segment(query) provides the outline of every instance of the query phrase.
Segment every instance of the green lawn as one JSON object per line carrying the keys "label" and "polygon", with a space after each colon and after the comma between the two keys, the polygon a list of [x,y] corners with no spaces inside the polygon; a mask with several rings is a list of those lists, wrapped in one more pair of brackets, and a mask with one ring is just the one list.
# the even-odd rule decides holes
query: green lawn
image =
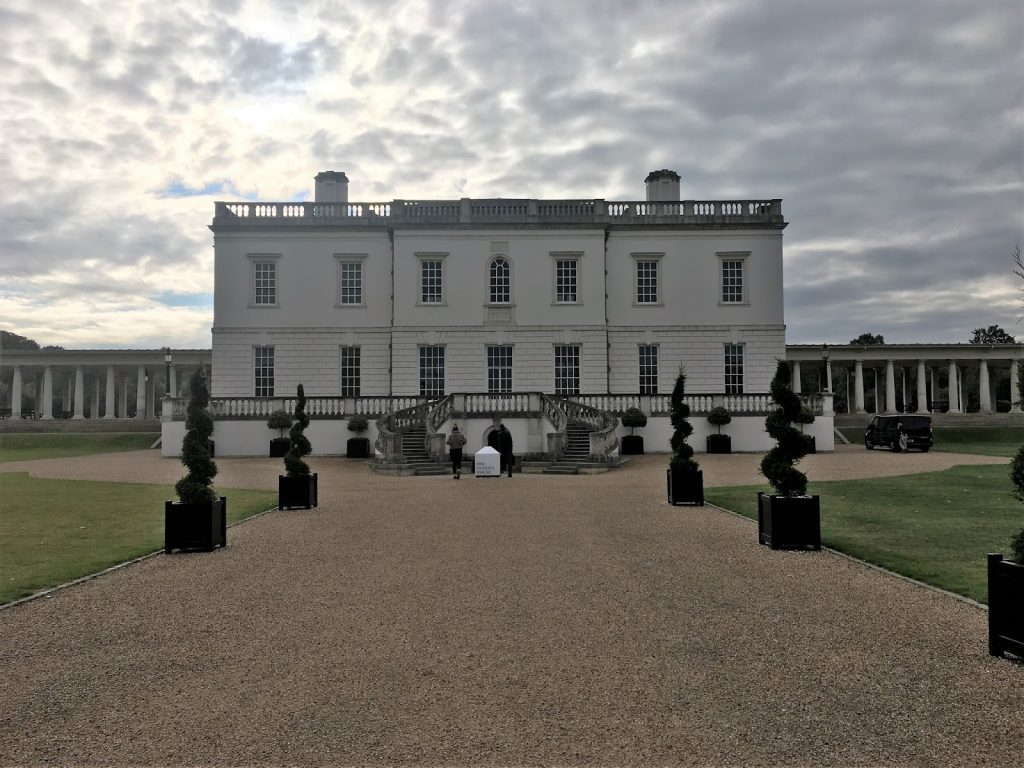
{"label": "green lawn", "polygon": [[154,433],[0,433],[0,462],[68,457],[110,452],[129,451],[149,448],[161,435]]}
{"label": "green lawn", "polygon": [[[1013,457],[1024,442],[1024,428],[1016,427],[997,428],[987,427],[939,427],[934,429],[934,445],[933,450],[938,451]],[[864,428],[843,427],[840,431],[854,444],[863,446]]]}
{"label": "green lawn", "polygon": [[[176,499],[172,486],[112,483],[92,481],[36,479],[25,473],[0,473],[0,603],[6,603],[45,588],[60,584],[162,548],[164,524],[164,501]],[[223,492],[228,498],[228,522],[232,523],[275,506],[277,499],[273,492],[230,489]]]}
{"label": "green lawn", "polygon": [[[1010,555],[1009,539],[1024,526],[1024,506],[1013,498],[1008,466],[958,466],[942,472],[851,481],[810,482],[808,492],[821,495],[822,543],[858,558],[982,602],[987,602],[985,553],[994,551]],[[756,491],[770,491],[768,486],[709,488],[705,497],[712,503],[756,520]]]}

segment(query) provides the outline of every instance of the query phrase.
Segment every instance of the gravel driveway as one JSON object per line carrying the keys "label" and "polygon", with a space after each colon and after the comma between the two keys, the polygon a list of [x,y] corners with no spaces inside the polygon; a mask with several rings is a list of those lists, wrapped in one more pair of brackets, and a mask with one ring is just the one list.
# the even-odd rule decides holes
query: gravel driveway
{"label": "gravel driveway", "polygon": [[[391,765],[627,764],[632,765],[1021,765],[1024,727],[1024,664],[987,657],[985,611],[828,553],[773,552],[756,544],[755,524],[712,508],[673,508],[665,505],[665,456],[639,458],[617,472],[587,477],[519,476],[499,479],[379,478],[359,463],[316,458],[322,505],[315,511],[273,512],[231,529],[225,551],[157,557],[0,613],[0,765]],[[845,449],[804,460],[810,477],[864,476],[1006,460],[935,453],[901,456]],[[223,460],[219,485],[274,487],[280,460]],[[149,483],[180,478],[180,464],[145,451],[119,455],[115,469]],[[709,484],[759,482],[756,456],[700,456]],[[102,477],[103,461],[85,458],[32,462],[40,475]]]}

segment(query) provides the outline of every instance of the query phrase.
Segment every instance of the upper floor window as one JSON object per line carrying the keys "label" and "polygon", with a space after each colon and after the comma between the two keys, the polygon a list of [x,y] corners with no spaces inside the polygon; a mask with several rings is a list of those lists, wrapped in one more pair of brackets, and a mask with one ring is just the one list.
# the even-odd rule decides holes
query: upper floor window
{"label": "upper floor window", "polygon": [[578,258],[557,258],[556,263],[555,288],[555,303],[577,303],[578,299],[577,289],[578,263]]}
{"label": "upper floor window", "polygon": [[580,388],[580,349],[578,345],[555,345],[555,395],[572,395],[579,394]]}
{"label": "upper floor window", "polygon": [[420,258],[420,303],[425,304],[444,304],[443,281],[443,271],[444,263],[442,258]]}
{"label": "upper floor window", "polygon": [[273,397],[275,381],[274,358],[274,346],[256,346],[254,350],[254,389],[256,397]]}
{"label": "upper floor window", "polygon": [[636,259],[636,303],[641,304],[659,304],[659,261],[655,259]]}
{"label": "upper floor window", "polygon": [[443,397],[445,392],[445,348],[441,346],[419,346],[419,395],[426,397]]}
{"label": "upper floor window", "polygon": [[744,380],[744,346],[740,344],[726,344],[724,350],[725,355],[724,364],[725,375],[724,380],[725,394],[743,394]]}
{"label": "upper floor window", "polygon": [[501,346],[487,346],[487,359],[488,393],[492,394],[512,392],[512,345],[501,345]]}
{"label": "upper floor window", "polygon": [[492,260],[489,271],[489,303],[496,304],[509,304],[511,299],[510,288],[510,265],[507,259],[503,257],[499,257]]}
{"label": "upper floor window", "polygon": [[363,265],[361,261],[346,261],[339,262],[340,270],[340,304],[348,306],[363,304]]}
{"label": "upper floor window", "polygon": [[639,345],[639,393],[643,395],[658,394],[658,345]]}
{"label": "upper floor window", "polygon": [[272,306],[277,305],[277,260],[263,259],[254,259],[252,263],[252,305],[257,306]]}
{"label": "upper floor window", "polygon": [[719,254],[721,261],[721,304],[741,304],[746,302],[744,272],[746,254]]}
{"label": "upper floor window", "polygon": [[340,396],[345,397],[360,397],[361,363],[360,346],[342,346],[340,350]]}

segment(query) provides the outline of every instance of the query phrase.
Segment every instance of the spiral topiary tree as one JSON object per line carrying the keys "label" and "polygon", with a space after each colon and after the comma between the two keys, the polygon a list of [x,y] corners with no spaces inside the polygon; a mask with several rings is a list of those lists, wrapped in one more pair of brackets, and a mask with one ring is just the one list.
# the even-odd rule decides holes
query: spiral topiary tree
{"label": "spiral topiary tree", "polygon": [[674,431],[669,443],[673,451],[669,466],[685,470],[697,470],[700,465],[693,459],[694,449],[686,443],[693,430],[688,420],[691,410],[684,400],[686,375],[684,369],[680,366],[670,401],[671,405],[670,420]]}
{"label": "spiral topiary tree", "polygon": [[[1015,488],[1014,495],[1017,500],[1024,502],[1024,445],[1018,451],[1011,464],[1011,471],[1010,476]],[[1014,561],[1024,566],[1024,528],[1010,540]]]}
{"label": "spiral topiary tree", "polygon": [[762,459],[760,470],[780,496],[806,496],[807,477],[793,466],[810,452],[810,439],[791,425],[800,419],[801,401],[791,388],[791,375],[788,363],[780,360],[770,386],[771,395],[778,407],[767,416],[765,423],[767,433],[778,442]]}
{"label": "spiral topiary tree", "polygon": [[213,502],[216,498],[212,488],[212,479],[217,473],[217,467],[210,454],[209,442],[213,433],[214,425],[208,410],[210,397],[204,371],[201,367],[190,378],[190,400],[187,408],[186,431],[182,447],[181,461],[188,470],[188,474],[176,483],[175,490],[183,504],[201,504]]}
{"label": "spiral topiary tree", "polygon": [[311,444],[304,434],[304,430],[309,424],[309,417],[305,411],[306,400],[303,385],[299,384],[297,390],[297,396],[294,414],[295,421],[289,433],[290,448],[283,458],[286,471],[289,476],[310,475],[310,468],[301,458],[311,453]]}

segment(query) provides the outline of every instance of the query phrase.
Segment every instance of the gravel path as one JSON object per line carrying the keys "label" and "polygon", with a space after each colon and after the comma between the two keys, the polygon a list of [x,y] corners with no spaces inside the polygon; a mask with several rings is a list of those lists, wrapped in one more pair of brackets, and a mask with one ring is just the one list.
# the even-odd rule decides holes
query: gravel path
{"label": "gravel path", "polygon": [[[986,656],[986,612],[828,553],[773,552],[756,544],[755,524],[712,508],[671,508],[664,502],[664,457],[641,457],[614,473],[588,477],[519,476],[492,480],[377,477],[355,461],[313,459],[320,476],[321,508],[268,514],[231,529],[225,551],[156,557],[0,614],[0,765],[51,765],[509,765],[513,764],[748,765],[1021,765],[1024,725],[1024,665]],[[901,456],[844,449],[839,454],[808,457],[804,465],[814,479],[827,470],[891,474],[993,459],[937,454]],[[280,460],[219,460],[221,487],[275,484]],[[755,483],[758,456],[701,457],[709,485],[728,481]],[[140,451],[114,463],[142,482],[170,482],[180,476],[181,465]],[[88,458],[59,460],[70,477],[89,467]],[[39,474],[58,476],[55,462],[33,462]]]}

